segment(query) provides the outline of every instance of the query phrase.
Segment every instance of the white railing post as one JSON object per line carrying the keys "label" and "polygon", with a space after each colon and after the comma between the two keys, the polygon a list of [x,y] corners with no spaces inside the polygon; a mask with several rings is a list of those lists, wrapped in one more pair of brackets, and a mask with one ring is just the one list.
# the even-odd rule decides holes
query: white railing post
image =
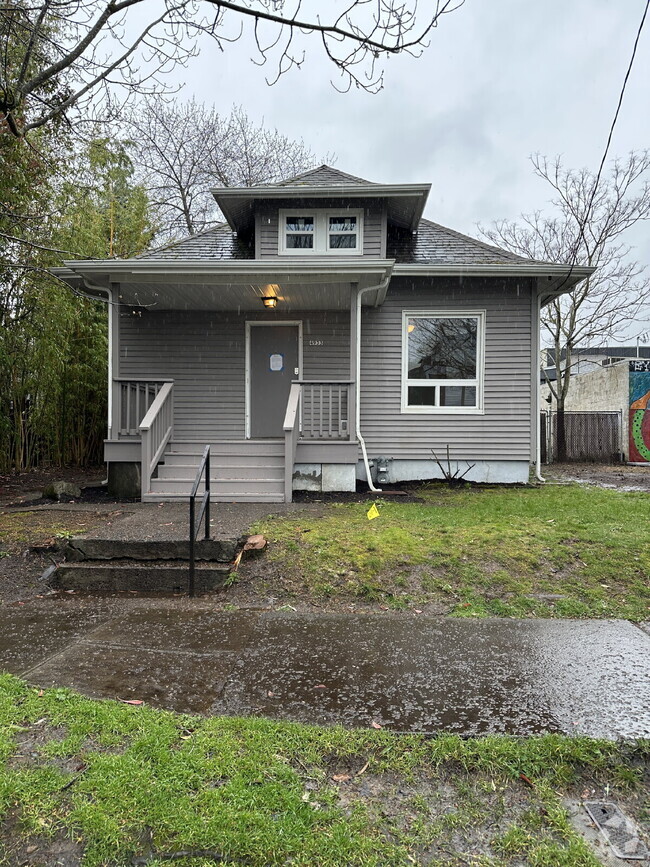
{"label": "white railing post", "polygon": [[293,471],[297,446],[300,421],[299,407],[301,402],[301,387],[300,383],[295,382],[291,385],[284,422],[285,450],[284,472],[285,482],[285,502],[292,503],[293,477]]}
{"label": "white railing post", "polygon": [[163,453],[173,433],[173,416],[172,412],[173,402],[173,383],[167,382],[160,389],[140,425],[142,463],[141,468],[141,489],[143,495],[149,492],[152,474]]}

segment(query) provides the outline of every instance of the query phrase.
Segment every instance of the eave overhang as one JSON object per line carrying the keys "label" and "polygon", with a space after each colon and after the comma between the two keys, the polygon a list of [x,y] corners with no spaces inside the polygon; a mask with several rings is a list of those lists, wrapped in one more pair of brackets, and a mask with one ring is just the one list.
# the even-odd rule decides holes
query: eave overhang
{"label": "eave overhang", "polygon": [[[291,309],[348,309],[352,288],[367,288],[384,284],[391,278],[394,260],[358,258],[350,260],[312,259],[308,262],[291,260],[241,260],[228,262],[208,260],[100,260],[68,261],[65,268],[52,269],[53,273],[74,288],[94,296],[114,287],[117,292],[116,301],[129,305],[162,309],[257,309],[263,296],[274,295]],[[364,294],[364,304],[371,305],[381,303],[383,293],[379,290]]]}
{"label": "eave overhang", "polygon": [[580,282],[590,276],[597,269],[587,266],[575,266],[538,262],[528,262],[502,264],[457,264],[451,265],[403,264],[397,263],[393,270],[393,276],[455,276],[526,277],[535,280],[542,307],[556,297],[570,291]]}
{"label": "eave overhang", "polygon": [[231,228],[238,233],[252,229],[254,217],[254,204],[258,201],[290,200],[303,201],[342,199],[346,200],[373,199],[386,200],[388,219],[395,224],[416,232],[431,188],[431,184],[386,185],[376,184],[369,185],[347,184],[335,185],[301,185],[282,187],[272,187],[262,186],[243,188],[216,188],[211,191],[219,207]]}

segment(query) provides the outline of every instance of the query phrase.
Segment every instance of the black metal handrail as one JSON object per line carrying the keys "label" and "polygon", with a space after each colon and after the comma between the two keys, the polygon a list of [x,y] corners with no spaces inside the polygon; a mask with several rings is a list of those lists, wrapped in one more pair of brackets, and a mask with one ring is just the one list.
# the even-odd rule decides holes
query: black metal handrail
{"label": "black metal handrail", "polygon": [[[205,540],[210,540],[210,445],[205,445],[200,465],[198,469],[190,496],[189,533],[189,597],[195,597],[195,544],[202,520],[205,516]],[[197,491],[205,472],[205,490],[202,497],[198,520],[196,519],[195,510]]]}

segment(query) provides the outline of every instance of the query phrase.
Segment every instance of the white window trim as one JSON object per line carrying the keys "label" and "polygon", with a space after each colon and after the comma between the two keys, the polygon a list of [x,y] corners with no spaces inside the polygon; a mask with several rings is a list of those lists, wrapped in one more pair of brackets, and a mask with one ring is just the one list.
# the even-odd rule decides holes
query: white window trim
{"label": "white window trim", "polygon": [[[283,255],[292,255],[305,256],[324,255],[333,256],[337,255],[348,256],[356,256],[363,255],[363,209],[353,210],[345,208],[337,209],[329,209],[325,210],[315,209],[279,209],[278,232],[278,254]],[[286,247],[286,220],[287,216],[308,217],[314,217],[314,248],[295,249]],[[329,217],[355,216],[357,220],[357,248],[329,248]]]}
{"label": "white window trim", "polygon": [[[402,310],[402,362],[401,385],[401,410],[402,414],[431,415],[484,415],[483,397],[484,393],[485,347],[485,310],[456,310],[418,309],[418,310]],[[477,336],[477,380],[408,380],[408,319],[417,316],[441,318],[461,318],[474,317],[478,319]],[[477,393],[477,407],[436,407],[408,406],[408,387],[420,385],[431,383],[427,387],[435,388],[442,385],[451,386],[476,385]]]}

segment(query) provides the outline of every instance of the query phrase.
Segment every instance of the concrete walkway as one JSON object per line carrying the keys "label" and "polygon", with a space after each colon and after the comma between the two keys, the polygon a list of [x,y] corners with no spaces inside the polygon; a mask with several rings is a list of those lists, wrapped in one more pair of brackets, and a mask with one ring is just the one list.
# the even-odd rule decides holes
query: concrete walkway
{"label": "concrete walkway", "polygon": [[367,615],[301,614],[273,611],[220,613],[206,600],[80,597],[63,595],[0,608],[0,667],[40,686],[63,685],[94,697],[143,700],[154,705],[190,713],[256,715],[320,724],[377,725],[396,731],[451,732],[466,735],[505,732],[524,735],[551,731],[611,738],[650,737],[650,634],[625,621],[496,620],[433,618],[403,614]]}

